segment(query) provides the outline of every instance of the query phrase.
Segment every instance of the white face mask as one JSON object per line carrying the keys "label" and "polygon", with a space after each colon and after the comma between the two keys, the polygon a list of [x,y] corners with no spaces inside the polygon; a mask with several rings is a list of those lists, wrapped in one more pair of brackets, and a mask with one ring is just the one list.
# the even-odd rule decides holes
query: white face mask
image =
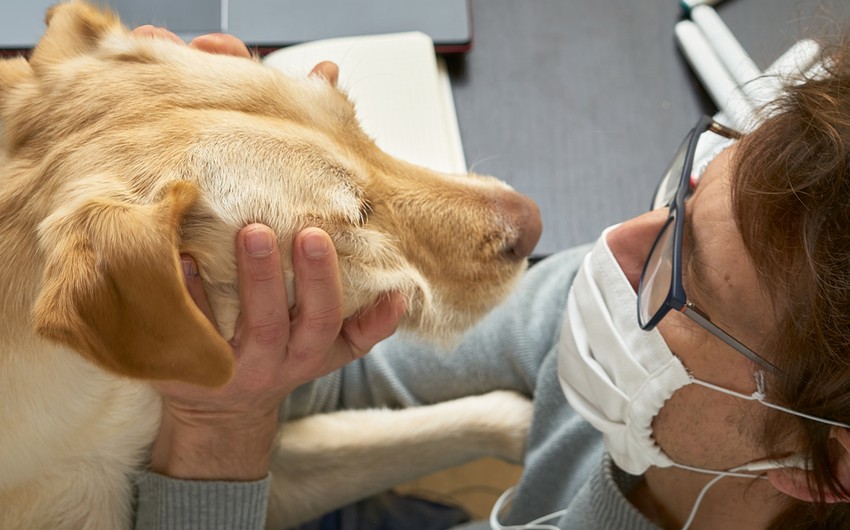
{"label": "white face mask", "polygon": [[668,467],[674,463],[655,445],[650,422],[677,389],[691,382],[688,372],[667,346],[657,328],[647,332],[637,325],[637,298],[634,290],[608,247],[607,236],[613,227],[604,231],[578,271],[569,293],[559,344],[558,374],[562,389],[572,407],[603,435],[606,448],[619,468],[636,475],[644,473],[650,465]]}
{"label": "white face mask", "polygon": [[757,391],[751,395],[742,394],[693,378],[668,347],[658,330],[644,331],[637,324],[637,296],[607,244],[607,236],[613,226],[605,231],[578,271],[570,291],[559,343],[558,374],[562,389],[572,407],[603,435],[605,445],[613,460],[624,471],[636,475],[643,474],[649,466],[667,467],[674,466],[715,475],[735,475],[737,471],[755,471],[778,467],[798,467],[804,463],[797,458],[759,461],[728,471],[707,470],[676,463],[656,444],[652,434],[652,420],[675,391],[688,384],[698,384],[742,399],[753,400],[772,408],[832,425],[848,426],[802,414],[765,401],[762,374],[756,374]]}

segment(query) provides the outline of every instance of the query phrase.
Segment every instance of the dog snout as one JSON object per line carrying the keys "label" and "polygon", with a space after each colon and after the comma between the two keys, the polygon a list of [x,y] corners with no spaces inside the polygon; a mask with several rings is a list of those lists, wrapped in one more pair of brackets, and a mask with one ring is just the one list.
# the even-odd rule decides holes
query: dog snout
{"label": "dog snout", "polygon": [[536,203],[526,196],[516,193],[508,193],[498,199],[499,206],[506,220],[508,235],[504,249],[507,257],[512,260],[518,261],[529,257],[539,240],[542,232],[542,223],[539,209]]}

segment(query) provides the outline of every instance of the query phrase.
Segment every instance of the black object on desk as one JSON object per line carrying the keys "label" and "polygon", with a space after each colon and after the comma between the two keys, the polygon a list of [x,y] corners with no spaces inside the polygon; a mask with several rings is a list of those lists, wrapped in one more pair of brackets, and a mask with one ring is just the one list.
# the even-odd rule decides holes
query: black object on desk
{"label": "black object on desk", "polygon": [[[108,5],[117,11],[124,23],[130,27],[151,24],[166,27],[187,41],[200,34],[221,32],[232,33],[253,47],[271,48],[326,38],[367,34],[421,31],[431,36],[439,52],[450,53],[468,51],[472,41],[472,26],[469,0],[100,0],[96,2]],[[43,33],[45,11],[58,0],[0,0],[0,48],[27,49],[33,47]]]}

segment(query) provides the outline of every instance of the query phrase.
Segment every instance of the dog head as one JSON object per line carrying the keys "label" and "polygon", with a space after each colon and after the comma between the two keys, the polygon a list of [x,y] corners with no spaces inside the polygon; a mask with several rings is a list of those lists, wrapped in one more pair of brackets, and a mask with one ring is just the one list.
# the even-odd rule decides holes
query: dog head
{"label": "dog head", "polygon": [[[253,60],[209,54],[167,41],[133,36],[113,15],[77,1],[50,9],[47,31],[30,58],[0,61],[0,120],[2,132],[0,199],[14,209],[2,221],[27,218],[37,234],[37,256],[45,267],[33,317],[39,334],[67,344],[106,369],[132,377],[180,379],[207,385],[223,384],[233,367],[225,337],[232,336],[239,308],[234,247],[237,230],[252,221],[267,224],[279,235],[289,292],[293,293],[290,250],[295,233],[306,226],[319,226],[331,235],[339,256],[347,316],[389,291],[405,292],[410,304],[402,326],[432,337],[447,337],[470,325],[507,293],[540,235],[540,218],[534,203],[493,178],[474,175],[445,175],[400,161],[382,152],[358,125],[353,106],[342,91],[320,75],[294,80]],[[185,292],[178,254],[189,253],[197,260],[221,335],[206,321]]]}

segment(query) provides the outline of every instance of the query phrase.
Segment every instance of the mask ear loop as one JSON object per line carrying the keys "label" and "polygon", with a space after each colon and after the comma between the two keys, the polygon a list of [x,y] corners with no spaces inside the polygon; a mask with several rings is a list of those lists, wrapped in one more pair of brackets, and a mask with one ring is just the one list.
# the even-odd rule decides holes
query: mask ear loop
{"label": "mask ear loop", "polygon": [[[687,520],[681,530],[687,530],[692,523],[699,506],[708,490],[721,479],[728,476],[739,477],[751,476],[755,478],[764,479],[764,476],[749,475],[741,472],[754,472],[780,468],[791,467],[803,469],[809,469],[808,461],[801,455],[793,455],[789,457],[777,460],[765,460],[754,462],[737,467],[724,472],[718,471],[716,476],[703,487],[698,496]],[[766,401],[764,371],[756,371],[754,375],[756,386],[756,391],[749,395],[730,390],[695,378],[690,376],[692,382],[719,392],[746,400],[757,401],[767,407],[803,418],[842,428],[850,428],[850,425],[803,413]],[[689,467],[677,465],[677,467]],[[696,472],[700,469],[692,469]]]}
{"label": "mask ear loop", "polygon": [[843,423],[799,412],[770,402],[765,400],[766,395],[764,388],[764,372],[758,371],[753,374],[757,388],[753,394],[748,395],[724,388],[698,379],[690,375],[691,382],[722,393],[743,399],[753,401],[757,401],[767,407],[810,420],[846,429],[850,429],[850,425]]}

